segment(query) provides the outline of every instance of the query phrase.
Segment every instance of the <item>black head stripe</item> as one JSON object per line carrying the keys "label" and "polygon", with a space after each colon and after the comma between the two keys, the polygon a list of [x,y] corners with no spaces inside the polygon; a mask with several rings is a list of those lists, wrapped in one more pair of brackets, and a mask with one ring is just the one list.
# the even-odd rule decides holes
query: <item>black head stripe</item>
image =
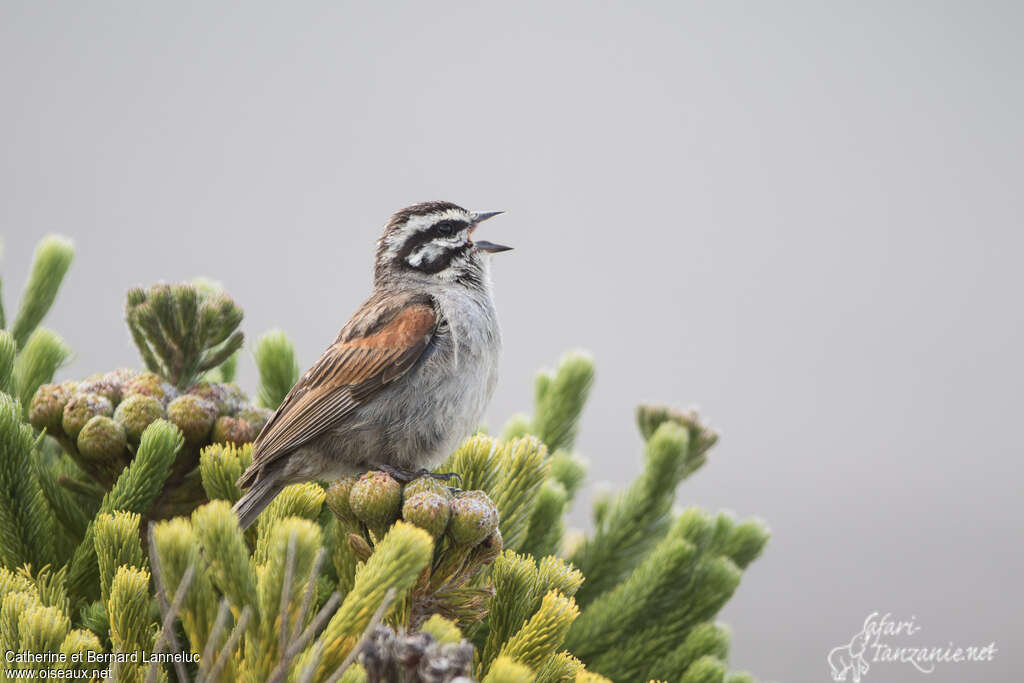
{"label": "black head stripe", "polygon": [[[404,262],[416,251],[422,246],[439,237],[446,237],[468,227],[468,222],[455,219],[445,219],[437,222],[428,228],[409,235],[397,253],[397,259]],[[439,229],[442,224],[446,224],[452,228],[451,233],[443,233]],[[451,249],[462,249],[461,245]],[[442,253],[438,258],[444,257]]]}
{"label": "black head stripe", "polygon": [[423,262],[418,266],[413,266],[409,265],[409,267],[429,274],[433,274],[442,271],[449,267],[454,259],[466,253],[473,245],[467,242],[465,244],[447,249],[432,259]]}
{"label": "black head stripe", "polygon": [[[383,281],[389,271],[408,269],[430,274],[440,273],[452,266],[454,260],[466,254],[474,246],[467,240],[461,244],[452,245],[449,241],[460,241],[452,238],[471,227],[470,214],[463,208],[449,202],[434,201],[413,205],[398,212],[391,217],[378,244],[375,271],[375,282]],[[420,258],[415,258],[420,250],[425,248],[431,250],[428,254],[419,254]],[[410,225],[410,221],[418,225],[414,232]],[[409,263],[410,259],[417,261],[415,267]],[[425,246],[435,241],[435,245]],[[462,269],[457,263],[455,268]]]}
{"label": "black head stripe", "polygon": [[441,201],[433,201],[416,204],[401,210],[393,215],[386,226],[385,232],[389,232],[407,223],[411,218],[416,217],[433,214],[439,214],[451,211],[456,211],[466,213],[465,209],[449,202]]}
{"label": "black head stripe", "polygon": [[397,254],[396,259],[402,262],[406,262],[410,255],[423,245],[433,240],[436,236],[432,230],[423,230],[408,236],[406,240]]}

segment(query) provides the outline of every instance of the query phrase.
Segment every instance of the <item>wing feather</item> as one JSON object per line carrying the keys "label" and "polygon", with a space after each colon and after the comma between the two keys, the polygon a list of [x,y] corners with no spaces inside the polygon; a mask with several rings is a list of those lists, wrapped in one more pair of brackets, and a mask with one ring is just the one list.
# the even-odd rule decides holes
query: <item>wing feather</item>
{"label": "wing feather", "polygon": [[386,385],[396,380],[411,368],[427,348],[439,324],[439,315],[431,298],[419,296],[401,299],[369,300],[342,332],[337,339],[292,389],[256,439],[252,463],[239,480],[240,487],[250,485],[268,464],[338,425],[357,407]]}

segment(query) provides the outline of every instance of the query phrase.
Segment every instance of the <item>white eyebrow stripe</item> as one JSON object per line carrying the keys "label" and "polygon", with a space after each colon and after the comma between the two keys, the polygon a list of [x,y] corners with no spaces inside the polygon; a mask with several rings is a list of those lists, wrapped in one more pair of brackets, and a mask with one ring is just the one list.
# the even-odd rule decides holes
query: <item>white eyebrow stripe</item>
{"label": "white eyebrow stripe", "polygon": [[418,247],[410,254],[406,260],[408,264],[415,267],[442,255],[446,252],[460,248],[465,244],[465,240],[459,239],[457,235],[442,239],[440,238],[426,242]]}
{"label": "white eyebrow stripe", "polygon": [[[438,222],[444,220],[451,220],[463,223],[469,228],[469,218],[466,213],[455,209],[451,209],[413,217],[400,229],[395,231],[386,237],[385,245],[388,253],[393,256],[401,251],[406,242],[414,236],[429,230]],[[457,237],[464,229],[451,236],[453,246],[459,246],[465,241]]]}

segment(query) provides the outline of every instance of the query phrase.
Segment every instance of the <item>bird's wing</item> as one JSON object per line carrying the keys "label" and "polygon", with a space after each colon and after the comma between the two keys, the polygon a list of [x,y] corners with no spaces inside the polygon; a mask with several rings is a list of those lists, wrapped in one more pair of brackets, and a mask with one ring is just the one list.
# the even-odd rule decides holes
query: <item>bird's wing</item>
{"label": "bird's wing", "polygon": [[271,462],[329,430],[380,389],[401,376],[416,362],[427,348],[439,324],[439,314],[431,297],[419,296],[399,299],[369,300],[317,362],[295,385],[254,442],[252,464],[239,480],[239,486],[247,486]]}

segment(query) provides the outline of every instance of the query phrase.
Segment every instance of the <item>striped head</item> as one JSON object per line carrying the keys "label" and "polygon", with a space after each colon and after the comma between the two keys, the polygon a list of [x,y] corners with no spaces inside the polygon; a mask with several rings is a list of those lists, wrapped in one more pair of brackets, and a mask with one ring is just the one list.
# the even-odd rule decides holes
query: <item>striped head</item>
{"label": "striped head", "polygon": [[382,284],[392,277],[402,275],[424,276],[471,287],[483,287],[486,280],[486,258],[488,254],[506,251],[512,248],[471,238],[478,224],[502,212],[472,212],[448,202],[426,202],[405,208],[391,217],[377,246],[375,273],[375,283]]}

